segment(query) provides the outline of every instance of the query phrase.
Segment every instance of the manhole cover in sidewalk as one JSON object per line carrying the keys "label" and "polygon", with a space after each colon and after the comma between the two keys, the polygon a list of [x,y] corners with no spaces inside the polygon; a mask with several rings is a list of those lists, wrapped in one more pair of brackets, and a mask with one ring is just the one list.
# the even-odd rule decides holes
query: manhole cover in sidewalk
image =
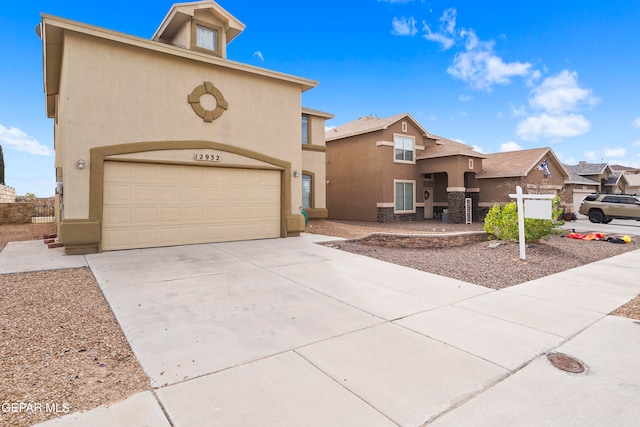
{"label": "manhole cover in sidewalk", "polygon": [[581,373],[585,371],[585,365],[578,360],[570,356],[563,353],[547,353],[547,358],[551,363],[552,365],[561,370],[572,373]]}

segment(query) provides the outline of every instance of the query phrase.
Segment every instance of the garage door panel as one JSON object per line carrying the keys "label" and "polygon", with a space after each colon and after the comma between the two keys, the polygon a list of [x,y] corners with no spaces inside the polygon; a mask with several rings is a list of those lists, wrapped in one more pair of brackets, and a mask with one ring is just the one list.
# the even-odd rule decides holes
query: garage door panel
{"label": "garage door panel", "polygon": [[199,243],[279,237],[281,224],[280,189],[281,171],[231,169],[227,168],[114,162],[105,162],[103,233],[102,250]]}
{"label": "garage door panel", "polygon": [[132,209],[132,215],[131,222],[139,226],[143,226],[149,223],[154,223],[158,221],[157,207],[136,207]]}
{"label": "garage door panel", "polygon": [[132,219],[132,207],[112,207],[110,206],[105,208],[104,212],[103,221],[111,223],[115,225],[122,225],[131,223]]}
{"label": "garage door panel", "polygon": [[157,194],[158,190],[157,185],[153,184],[154,185],[138,185],[134,186],[133,196],[137,201],[142,202],[146,202],[144,201],[155,203],[157,202],[158,196]]}

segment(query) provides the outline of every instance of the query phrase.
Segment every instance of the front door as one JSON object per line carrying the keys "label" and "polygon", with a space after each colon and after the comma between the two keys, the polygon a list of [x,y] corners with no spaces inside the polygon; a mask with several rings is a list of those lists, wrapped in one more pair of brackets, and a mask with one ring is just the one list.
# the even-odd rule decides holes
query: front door
{"label": "front door", "polygon": [[433,188],[425,185],[423,193],[424,203],[424,219],[433,219]]}

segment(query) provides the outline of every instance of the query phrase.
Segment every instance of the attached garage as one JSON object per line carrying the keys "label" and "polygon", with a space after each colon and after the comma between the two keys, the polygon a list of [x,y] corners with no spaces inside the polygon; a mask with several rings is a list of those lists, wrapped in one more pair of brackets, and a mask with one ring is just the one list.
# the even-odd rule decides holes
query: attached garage
{"label": "attached garage", "polygon": [[177,165],[166,164],[105,161],[104,168],[103,209],[101,250],[110,250],[152,247],[281,237],[282,218],[281,199],[281,170]]}

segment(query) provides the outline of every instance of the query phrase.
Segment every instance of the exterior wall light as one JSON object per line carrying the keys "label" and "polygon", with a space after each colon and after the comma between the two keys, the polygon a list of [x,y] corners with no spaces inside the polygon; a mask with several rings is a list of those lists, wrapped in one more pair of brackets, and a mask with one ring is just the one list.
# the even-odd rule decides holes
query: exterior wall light
{"label": "exterior wall light", "polygon": [[85,167],[85,160],[83,159],[79,159],[76,164],[78,169],[84,169]]}
{"label": "exterior wall light", "polygon": [[294,170],[293,175],[293,176],[297,178],[298,176],[299,178],[300,174],[298,170]]}

